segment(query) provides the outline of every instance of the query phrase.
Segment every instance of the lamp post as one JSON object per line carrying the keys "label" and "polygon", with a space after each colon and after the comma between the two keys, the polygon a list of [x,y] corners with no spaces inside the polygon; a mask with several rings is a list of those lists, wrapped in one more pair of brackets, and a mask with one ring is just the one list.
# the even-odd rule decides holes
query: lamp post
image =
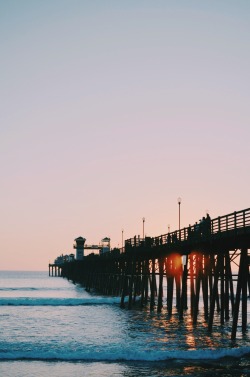
{"label": "lamp post", "polygon": [[180,207],[181,201],[181,197],[178,197],[177,202],[178,200],[179,210],[179,231],[180,229]]}
{"label": "lamp post", "polygon": [[123,249],[123,237],[124,229],[122,229],[122,251]]}
{"label": "lamp post", "polygon": [[144,239],[144,229],[145,217],[142,218],[143,224],[143,241]]}

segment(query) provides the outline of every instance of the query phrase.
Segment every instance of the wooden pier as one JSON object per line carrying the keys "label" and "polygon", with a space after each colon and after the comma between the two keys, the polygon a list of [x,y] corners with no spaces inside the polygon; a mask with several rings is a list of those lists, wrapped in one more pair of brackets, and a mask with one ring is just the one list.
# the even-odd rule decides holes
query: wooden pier
{"label": "wooden pier", "polygon": [[172,316],[173,304],[177,308],[180,321],[185,317],[188,308],[194,325],[196,325],[199,314],[199,307],[203,305],[204,320],[207,322],[208,330],[212,332],[215,310],[220,313],[220,322],[222,326],[228,321],[232,319],[231,340],[235,340],[240,316],[241,314],[241,329],[243,333],[247,330],[247,313],[249,309],[250,283],[250,276],[249,272],[250,256],[248,250],[250,246],[250,208],[213,219],[206,217],[200,223],[169,233],[155,237],[147,237],[143,240],[136,237],[126,240],[124,248],[111,251],[102,255],[90,255],[83,258],[83,260],[63,263],[57,271],[55,265],[50,265],[49,274],[55,267],[55,274],[64,277],[81,284],[88,290],[94,290],[102,294],[121,296],[120,307],[131,309],[136,302],[143,306],[149,303],[151,311],[155,309],[160,313],[163,308],[163,296],[166,296],[166,308],[169,316]]}

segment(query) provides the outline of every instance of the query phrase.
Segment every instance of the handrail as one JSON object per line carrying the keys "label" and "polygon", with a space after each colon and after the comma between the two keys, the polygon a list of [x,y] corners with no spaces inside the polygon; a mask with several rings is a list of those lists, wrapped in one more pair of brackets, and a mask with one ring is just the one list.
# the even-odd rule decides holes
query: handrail
{"label": "handrail", "polygon": [[128,245],[134,247],[145,246],[149,245],[152,246],[156,246],[166,244],[170,244],[197,239],[207,239],[216,236],[221,236],[226,233],[230,231],[236,231],[239,229],[245,229],[246,227],[250,227],[250,208],[247,209],[236,212],[236,211],[226,215],[217,217],[217,218],[211,220],[209,216],[203,218],[200,222],[188,227],[183,228],[169,233],[154,237],[145,237],[145,239],[141,239],[140,237],[135,237],[125,240],[125,248],[127,244]]}

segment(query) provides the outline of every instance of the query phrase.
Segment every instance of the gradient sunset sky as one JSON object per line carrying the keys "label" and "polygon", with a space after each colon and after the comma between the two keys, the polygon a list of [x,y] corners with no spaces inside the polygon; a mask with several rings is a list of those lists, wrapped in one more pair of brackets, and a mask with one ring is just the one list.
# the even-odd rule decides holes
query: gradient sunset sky
{"label": "gradient sunset sky", "polygon": [[125,239],[142,234],[142,218],[145,217],[145,232],[149,237],[163,234],[178,228],[178,210],[177,197],[181,197],[181,228],[199,220],[208,210],[212,218],[250,207],[249,143],[250,135],[250,0],[211,0],[207,1],[177,0],[98,0],[0,0],[1,81],[0,90],[0,150],[1,180],[0,269],[43,270],[59,255],[73,252],[73,242],[76,237],[84,236],[89,244],[98,244],[103,237],[111,237],[111,247],[121,246],[122,228]]}

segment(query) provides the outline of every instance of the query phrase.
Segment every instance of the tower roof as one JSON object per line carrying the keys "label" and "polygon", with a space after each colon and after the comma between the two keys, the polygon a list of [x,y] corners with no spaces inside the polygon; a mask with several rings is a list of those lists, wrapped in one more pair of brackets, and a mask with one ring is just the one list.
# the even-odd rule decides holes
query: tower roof
{"label": "tower roof", "polygon": [[102,239],[103,242],[107,242],[110,241],[110,238],[106,237]]}
{"label": "tower roof", "polygon": [[80,236],[81,237],[76,238],[75,241],[81,240],[82,242],[84,240],[85,242],[86,239]]}

